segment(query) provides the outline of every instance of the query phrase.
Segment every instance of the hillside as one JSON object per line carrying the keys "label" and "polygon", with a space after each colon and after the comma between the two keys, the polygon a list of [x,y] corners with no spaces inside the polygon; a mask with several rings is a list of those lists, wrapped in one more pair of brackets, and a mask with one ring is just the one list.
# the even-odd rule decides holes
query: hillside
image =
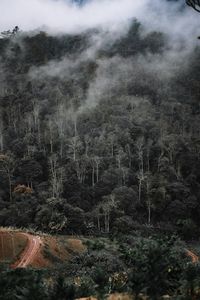
{"label": "hillside", "polygon": [[43,268],[52,267],[56,264],[60,264],[67,261],[71,260],[73,256],[77,255],[85,251],[85,247],[82,243],[82,241],[74,238],[66,237],[57,237],[41,235],[36,235],[20,231],[13,231],[9,229],[2,229],[0,233],[0,262],[8,264],[12,269],[19,268],[24,268],[28,267],[37,268]]}
{"label": "hillside", "polygon": [[200,266],[199,262],[200,218],[200,68],[199,19],[197,1],[187,1],[188,6],[181,0],[92,0],[86,1],[76,0],[28,0],[1,0],[0,5],[1,16],[0,21],[0,227],[0,300],[50,300],[99,299],[194,300],[200,299]]}
{"label": "hillside", "polygon": [[12,263],[16,258],[20,256],[21,252],[23,251],[27,244],[27,239],[22,233],[6,231],[4,230],[3,232],[1,229],[0,234],[0,260],[1,262]]}
{"label": "hillside", "polygon": [[[159,299],[166,299],[165,294],[173,296],[179,288],[184,288],[184,283],[189,273],[199,267],[198,266],[199,257],[191,250],[186,250],[186,245],[175,237],[171,238],[156,236],[152,237],[126,236],[119,238],[111,239],[103,237],[97,237],[83,238],[79,239],[67,236],[53,236],[41,234],[39,235],[21,231],[1,230],[0,239],[3,243],[4,250],[8,251],[7,254],[1,257],[1,277],[0,281],[1,285],[6,279],[7,283],[1,291],[5,298],[8,292],[7,287],[9,286],[10,292],[14,293],[21,297],[29,295],[29,290],[32,296],[33,288],[38,296],[38,279],[41,284],[40,290],[41,296],[41,300],[47,294],[50,299],[59,293],[61,296],[66,295],[67,299],[79,299],[83,300],[95,299],[126,300],[133,299],[136,290],[140,300],[146,299],[146,293],[141,286],[146,285],[150,294],[159,293]],[[20,244],[20,253],[8,257],[9,251],[13,254],[18,249]],[[169,286],[174,285],[173,291],[169,290]],[[11,243],[11,238],[16,243]],[[9,264],[9,269],[5,266]],[[149,280],[153,274],[153,279]],[[179,278],[184,281],[179,282]],[[194,295],[198,294],[198,290]],[[158,282],[160,286],[158,289]]]}
{"label": "hillside", "polygon": [[[179,234],[186,239],[199,235],[199,184],[200,180],[199,139],[199,91],[198,87],[199,73],[198,63],[200,54],[199,47],[194,47],[188,54],[187,45],[180,44],[181,52],[174,51],[165,33],[154,31],[144,34],[143,26],[139,21],[133,20],[129,29],[125,34],[114,39],[99,30],[88,30],[81,34],[53,36],[45,32],[35,33],[18,32],[12,38],[8,36],[0,40],[1,73],[0,106],[1,112],[0,135],[0,222],[2,226],[30,227],[49,233],[72,234],[95,234],[121,232],[127,227],[130,232],[146,224]],[[92,43],[93,39],[99,39],[103,42],[94,50]]]}

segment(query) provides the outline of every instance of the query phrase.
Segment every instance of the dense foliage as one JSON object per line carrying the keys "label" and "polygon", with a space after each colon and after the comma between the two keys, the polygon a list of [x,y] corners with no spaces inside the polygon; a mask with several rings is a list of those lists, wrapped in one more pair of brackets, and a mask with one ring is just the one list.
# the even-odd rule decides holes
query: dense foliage
{"label": "dense foliage", "polygon": [[[17,299],[24,300],[28,299],[33,300],[55,300],[53,299],[64,300],[77,299],[81,297],[95,296],[101,300],[107,299],[107,295],[115,293],[126,293],[130,295],[131,299],[141,299],[158,300],[156,299],[186,300],[199,299],[200,293],[200,268],[199,264],[191,264],[184,254],[182,243],[174,238],[167,238],[163,239],[158,236],[147,238],[125,236],[121,239],[115,239],[112,241],[104,238],[89,240],[87,241],[88,251],[75,258],[69,263],[55,266],[54,269],[44,270],[25,269],[9,270],[5,267],[1,267],[0,285],[1,289],[0,299],[5,300],[13,300]],[[148,298],[143,296],[148,295]]]}
{"label": "dense foliage", "polygon": [[[106,33],[102,37],[102,33],[97,30],[78,35],[50,36],[44,32],[27,34],[19,31],[0,39],[0,62],[1,66],[0,105],[0,224],[4,226],[33,227],[43,231],[69,233],[111,233],[131,231],[146,224],[166,230],[175,231],[187,239],[197,236],[200,220],[200,183],[199,76],[200,72],[198,64],[200,56],[199,46],[189,52],[183,48],[179,56],[176,52],[172,57],[168,37],[159,32],[144,33],[141,24],[134,20],[127,34],[114,39]],[[94,43],[101,39],[100,46],[94,48]]]}

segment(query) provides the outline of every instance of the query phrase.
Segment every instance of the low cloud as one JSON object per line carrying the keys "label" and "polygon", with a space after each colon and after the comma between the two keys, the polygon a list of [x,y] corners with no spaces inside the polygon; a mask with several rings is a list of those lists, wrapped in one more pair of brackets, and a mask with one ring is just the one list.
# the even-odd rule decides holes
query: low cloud
{"label": "low cloud", "polygon": [[0,7],[1,14],[0,23],[0,31],[11,29],[17,25],[24,31],[34,30],[40,28],[45,28],[54,33],[70,33],[79,32],[90,28],[99,27],[112,30],[123,30],[124,26],[133,18],[137,18],[143,23],[147,30],[160,30],[171,34],[176,39],[177,35],[184,37],[190,37],[198,32],[199,16],[191,9],[179,9],[184,5],[184,1],[176,1],[174,2],[162,0],[156,0],[152,1],[148,0],[91,0],[81,7],[72,3],[70,0],[0,0]]}
{"label": "low cloud", "polygon": [[[91,43],[89,48],[74,58],[65,56],[55,61],[48,62],[45,66],[32,68],[29,73],[31,80],[44,80],[46,82],[47,77],[58,77],[62,80],[69,80],[73,79],[79,83],[84,75],[79,70],[79,66],[86,63],[89,59],[95,61],[98,65],[95,76],[89,83],[89,87],[80,110],[97,105],[101,98],[110,94],[117,93],[116,88],[123,90],[129,85],[133,84],[141,86],[145,84],[151,86],[157,83],[156,90],[163,89],[170,81],[176,71],[178,65],[179,70],[186,62],[191,52],[198,43],[197,37],[200,33],[199,26],[199,15],[189,8],[184,6],[184,1],[148,0],[91,0],[81,7],[74,4],[69,0],[0,0],[0,9],[1,13],[0,26],[0,31],[11,29],[17,24],[24,31],[34,30],[45,27],[50,32],[55,34],[66,33],[74,33],[79,32],[96,27],[104,29],[99,31],[91,36]],[[106,42],[111,43],[122,34],[128,30],[130,22],[133,18],[137,18],[142,24],[142,34],[144,35],[153,30],[160,31],[166,34],[167,39],[164,51],[160,54],[145,53],[145,56],[139,53],[137,57],[124,59],[118,56],[101,60],[96,58],[97,50],[101,48]],[[80,91],[81,95],[85,94]]]}
{"label": "low cloud", "polygon": [[105,26],[114,27],[121,22],[127,21],[130,18],[138,14],[145,4],[146,0],[134,0],[136,1],[128,0],[102,0],[90,1],[83,6],[79,7],[68,0],[27,0],[0,0],[0,7],[1,14],[0,25],[0,30],[5,30],[13,27],[16,25],[20,26],[23,30],[33,30],[45,26],[50,30],[56,32],[69,32],[80,31],[99,26]]}
{"label": "low cloud", "polygon": [[[39,68],[32,68],[29,74],[32,79],[40,79],[48,77],[59,77],[61,80],[71,78],[79,78],[77,69],[89,59],[94,59],[98,64],[95,78],[90,82],[88,91],[85,100],[79,111],[85,108],[96,106],[100,99],[116,92],[116,87],[121,90],[132,83],[141,86],[145,84],[150,86],[156,83],[156,90],[164,89],[166,85],[170,81],[177,69],[181,69],[186,63],[191,52],[198,43],[197,37],[200,33],[199,28],[199,15],[189,8],[184,6],[184,1],[176,1],[174,2],[162,0],[90,0],[82,8],[67,1],[39,0],[29,0],[29,4],[37,3],[31,10],[27,8],[27,14],[25,13],[27,5],[23,6],[21,3],[22,11],[27,16],[20,18],[24,25],[17,22],[14,23],[27,30],[34,29],[44,25],[50,29],[54,33],[64,32],[68,33],[79,32],[90,28],[99,27],[105,29],[102,34],[101,31],[91,37],[92,41],[90,47],[74,59],[65,56],[58,61],[51,61],[46,65]],[[97,50],[106,42],[110,43],[122,33],[127,30],[130,22],[133,18],[137,18],[142,24],[142,34],[144,35],[153,30],[160,31],[166,34],[167,38],[165,51],[160,54],[145,53],[145,56],[139,53],[137,57],[124,59],[118,56],[109,59],[101,60],[96,60],[95,55]],[[7,7],[9,2],[25,3],[25,0],[6,0],[7,2],[1,0],[0,6],[5,2]],[[29,13],[34,21],[30,21]],[[117,30],[117,34],[112,33]]]}

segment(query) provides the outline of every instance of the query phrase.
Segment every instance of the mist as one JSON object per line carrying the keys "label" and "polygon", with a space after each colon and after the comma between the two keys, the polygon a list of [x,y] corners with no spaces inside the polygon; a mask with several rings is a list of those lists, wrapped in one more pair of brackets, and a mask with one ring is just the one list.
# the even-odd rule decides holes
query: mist
{"label": "mist", "polygon": [[[17,25],[25,32],[40,30],[44,30],[53,35],[59,36],[63,34],[80,34],[90,29],[98,28],[98,31],[91,31],[89,47],[74,57],[65,55],[56,60],[51,60],[41,67],[33,66],[29,71],[29,78],[36,81],[40,80],[45,82],[47,78],[58,78],[62,81],[73,79],[78,84],[84,74],[80,74],[79,69],[80,65],[85,65],[89,60],[97,62],[97,69],[94,77],[89,83],[88,90],[85,94],[80,90],[82,102],[78,111],[91,107],[95,107],[106,94],[112,95],[115,90],[123,90],[123,84],[131,85],[131,80],[133,84],[141,86],[143,84],[150,87],[154,83],[156,86],[157,90],[162,89],[164,84],[170,81],[176,72],[184,68],[192,52],[198,44],[197,36],[199,35],[199,17],[197,13],[185,5],[184,1],[146,0],[91,0],[80,6],[69,0],[31,0],[27,2],[26,0],[2,0],[0,3],[0,8],[2,12],[2,17],[0,21],[0,30],[4,30],[12,28]],[[165,38],[165,45],[160,53],[151,53],[147,51],[144,53],[138,53],[135,57],[122,58],[118,54],[111,58],[98,58],[99,52],[105,46],[114,44],[116,40],[126,35],[134,19],[141,23],[140,32],[141,37],[145,38],[149,34],[154,31],[161,32]]]}
{"label": "mist", "polygon": [[80,32],[91,28],[98,27],[108,30],[115,31],[123,31],[127,26],[132,18],[136,18],[144,24],[146,30],[160,30],[170,34],[175,39],[179,36],[189,39],[197,33],[198,29],[198,14],[191,9],[184,9],[184,1],[169,2],[164,0],[122,0],[90,0],[80,7],[69,0],[16,0],[0,0],[0,7],[1,14],[0,25],[0,31],[11,29],[17,25],[24,31],[43,29],[55,34],[62,33],[71,33]]}
{"label": "mist", "polygon": [[[116,236],[119,231],[123,247],[114,246],[112,271],[105,280],[132,268],[132,255],[130,266],[125,264],[124,247],[125,240],[134,244],[139,235],[147,237],[148,229],[150,237],[154,232],[173,235],[179,233],[184,240],[191,241],[194,236],[199,237],[200,219],[200,191],[200,126],[199,84],[200,72],[198,64],[200,60],[199,35],[199,15],[182,1],[152,0],[91,0],[80,5],[64,0],[0,0],[1,17],[0,31],[7,30],[0,39],[0,203],[1,210],[0,223],[4,226],[16,226],[58,234],[73,234],[102,237]],[[168,272],[172,281],[160,296],[167,294],[174,282],[174,273]],[[123,252],[118,256],[124,258],[116,269],[116,255],[121,247]],[[80,275],[78,265],[74,265],[72,281]],[[103,252],[102,266],[106,266],[105,275],[108,270],[108,261]],[[93,278],[87,277],[83,267],[86,283],[99,283]],[[185,265],[176,282],[186,277]],[[133,287],[132,270],[127,292]],[[150,289],[145,280],[142,291]],[[184,242],[180,262],[183,267],[183,256]],[[20,26],[20,31],[11,29],[16,25]],[[183,289],[182,280],[181,285],[174,297]],[[94,243],[94,250],[103,249]],[[56,299],[55,294],[51,294],[48,299]],[[110,289],[110,284],[104,290],[106,294]],[[47,297],[46,290],[43,298]]]}
{"label": "mist", "polygon": [[[85,51],[81,52],[78,56],[70,57],[65,56],[58,60],[53,60],[43,66],[31,68],[29,75],[32,80],[45,80],[57,77],[61,80],[79,79],[80,75],[78,69],[80,65],[92,60],[96,62],[98,66],[94,78],[89,82],[89,86],[86,94],[83,98],[78,111],[80,113],[84,110],[96,107],[100,101],[108,96],[111,97],[121,91],[132,85],[139,86],[145,86],[150,88],[154,85],[156,90],[161,92],[174,77],[177,71],[180,72],[186,67],[192,52],[198,44],[197,35],[198,37],[198,15],[189,8],[185,8],[182,1],[174,2],[159,1],[155,0],[153,4],[149,0],[137,1],[131,1],[125,0],[123,3],[119,1],[91,1],[82,8],[72,5],[67,6],[75,12],[84,15],[88,10],[96,12],[101,8],[105,8],[109,2],[110,14],[102,14],[101,26],[97,32],[91,33],[90,40],[90,45]],[[141,37],[144,38],[153,31],[162,32],[164,39],[164,45],[161,53],[151,53],[147,51],[144,53],[139,53],[133,57],[122,57],[118,54],[110,57],[98,58],[99,51],[105,46],[114,44],[116,40],[126,35],[135,17],[141,23],[140,32]],[[98,25],[87,18],[88,22],[86,28],[93,28]],[[116,19],[115,11],[121,7],[121,12]],[[78,30],[75,24],[74,30]],[[126,11],[125,6],[130,8]],[[115,19],[115,23],[110,21]]]}

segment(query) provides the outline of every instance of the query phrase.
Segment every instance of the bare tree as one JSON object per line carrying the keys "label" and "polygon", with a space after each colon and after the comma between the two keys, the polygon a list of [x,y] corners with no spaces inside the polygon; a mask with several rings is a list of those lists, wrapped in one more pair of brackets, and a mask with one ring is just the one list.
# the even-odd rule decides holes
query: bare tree
{"label": "bare tree", "polygon": [[147,171],[149,174],[150,170],[150,154],[151,148],[153,144],[153,142],[150,138],[147,143],[146,150],[147,164]]}
{"label": "bare tree", "polygon": [[47,123],[48,128],[46,136],[47,136],[50,146],[50,153],[53,154],[54,152],[55,135],[55,125],[52,119],[49,119]]}
{"label": "bare tree", "polygon": [[34,128],[36,132],[37,130],[37,137],[39,146],[41,143],[40,121],[40,108],[39,104],[36,99],[33,99],[32,103],[33,107],[32,116],[33,114],[33,118]]}
{"label": "bare tree", "polygon": [[4,149],[4,140],[3,131],[4,131],[2,119],[0,119],[0,151],[2,152]]}
{"label": "bare tree", "polygon": [[144,138],[142,137],[138,139],[136,143],[137,152],[138,156],[139,164],[139,172],[143,177],[144,175],[144,156],[143,158],[144,152]]}
{"label": "bare tree", "polygon": [[150,174],[148,171],[146,178],[146,185],[147,201],[148,217],[148,225],[151,226],[151,222],[152,208],[151,210],[152,206],[150,192]]}
{"label": "bare tree", "polygon": [[186,0],[186,4],[189,6],[190,6],[198,12],[200,12],[200,0]]}
{"label": "bare tree", "polygon": [[124,149],[119,149],[118,154],[116,156],[116,160],[119,173],[119,184],[122,186],[126,184],[126,177],[128,173],[128,170],[124,164],[127,158],[127,154],[122,150]]}
{"label": "bare tree", "polygon": [[55,124],[56,122],[59,137],[60,149],[60,155],[61,159],[63,157],[64,145],[66,134],[66,130],[68,126],[69,117],[68,114],[67,110],[64,104],[65,103],[60,103],[57,107],[57,109],[55,119]]}
{"label": "bare tree", "polygon": [[102,202],[97,206],[95,210],[95,214],[97,218],[98,225],[98,229],[101,230],[101,218],[103,221],[103,230],[105,233],[109,233],[110,231],[110,215],[113,210],[117,207],[117,201],[115,200],[115,196],[112,194],[108,195],[103,197],[103,202]]}
{"label": "bare tree", "polygon": [[77,161],[76,159],[75,168],[76,172],[78,180],[79,180],[79,182],[83,184],[84,183],[86,174],[87,162],[85,159],[78,159]]}
{"label": "bare tree", "polygon": [[72,158],[74,162],[78,159],[78,155],[81,151],[83,146],[82,143],[82,142],[79,136],[77,135],[69,139],[68,146],[68,150],[69,148],[68,152]]}
{"label": "bare tree", "polygon": [[125,148],[127,154],[128,160],[128,167],[131,168],[132,164],[132,154],[130,144],[127,144]]}
{"label": "bare tree", "polygon": [[63,190],[63,168],[59,166],[58,159],[58,157],[54,154],[49,158],[49,162],[51,175],[51,179],[52,193],[52,197],[55,198],[59,198]]}
{"label": "bare tree", "polygon": [[88,155],[92,141],[89,135],[87,133],[84,137],[85,149],[85,155],[87,159],[88,157]]}
{"label": "bare tree", "polygon": [[138,201],[140,204],[141,200],[142,186],[144,181],[146,180],[146,177],[143,172],[140,171],[137,176],[138,180]]}
{"label": "bare tree", "polygon": [[110,153],[111,157],[114,157],[114,151],[116,140],[116,138],[114,134],[112,133],[110,133],[108,137],[108,143],[110,147]]}
{"label": "bare tree", "polygon": [[92,186],[96,185],[94,184],[97,183],[99,182],[99,169],[101,162],[101,158],[97,156],[95,156],[90,159],[90,163],[92,167]]}
{"label": "bare tree", "polygon": [[96,156],[95,155],[94,159],[96,166],[96,181],[98,184],[99,180],[99,166],[101,162],[101,161],[100,157]]}

